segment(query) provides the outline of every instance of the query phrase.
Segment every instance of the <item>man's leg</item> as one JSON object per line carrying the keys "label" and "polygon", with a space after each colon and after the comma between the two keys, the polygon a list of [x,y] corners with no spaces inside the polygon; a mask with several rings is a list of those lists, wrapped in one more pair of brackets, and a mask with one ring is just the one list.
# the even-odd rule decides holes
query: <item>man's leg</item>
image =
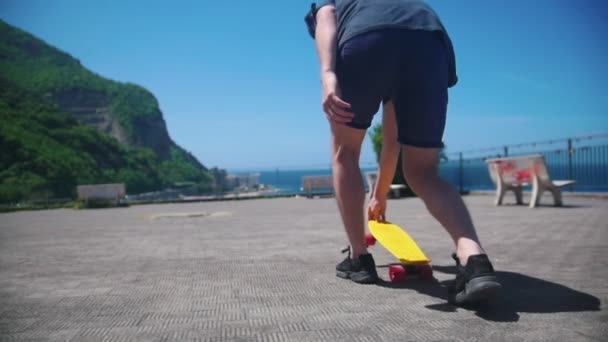
{"label": "man's leg", "polygon": [[449,302],[457,304],[471,303],[488,300],[497,296],[501,289],[494,272],[493,266],[482,248],[474,227],[469,213],[462,199],[456,190],[439,176],[438,169],[438,160],[439,148],[422,148],[410,146],[403,146],[403,158],[404,172],[408,183],[414,191],[424,202],[429,211],[443,226],[451,236],[456,246],[456,254],[457,272],[455,282],[449,287],[448,296]]}
{"label": "man's leg", "polygon": [[355,259],[367,252],[364,236],[365,232],[364,221],[365,223],[364,211],[365,191],[360,169],[359,164],[360,151],[366,130],[353,128],[343,125],[332,125],[332,159],[333,179],[337,202],[340,212],[351,247],[352,258]]}
{"label": "man's leg", "polygon": [[350,243],[350,248],[348,256],[336,266],[337,276],[353,280],[358,283],[375,283],[378,279],[376,268],[372,255],[368,253],[364,238],[365,230],[365,221],[364,210],[365,192],[359,164],[360,149],[366,130],[353,128],[343,125],[332,124],[332,149],[333,155],[332,162],[334,185],[337,202],[345,229]]}
{"label": "man's leg", "polygon": [[351,256],[336,266],[337,275],[361,283],[377,282],[377,275],[374,261],[365,244],[365,216],[364,211],[365,193],[362,175],[359,166],[360,149],[367,129],[371,124],[382,100],[390,92],[392,75],[396,66],[396,56],[388,50],[391,35],[383,31],[372,31],[350,39],[342,46],[336,68],[343,100],[351,105],[350,111],[354,114],[353,120],[346,125],[331,124],[334,184],[338,206],[350,244]]}
{"label": "man's leg", "polygon": [[495,296],[501,287],[497,281],[492,264],[482,248],[468,211],[461,197],[453,187],[439,176],[438,167],[439,155],[445,126],[448,101],[448,58],[444,43],[440,36],[432,32],[418,31],[405,31],[403,38],[409,44],[403,44],[405,56],[395,88],[394,100],[398,129],[399,142],[403,145],[402,157],[404,173],[408,183],[416,194],[423,200],[430,213],[441,223],[451,236],[456,246],[456,279],[448,289],[448,298],[450,302],[461,304],[482,301]]}
{"label": "man's leg", "polygon": [[404,171],[408,183],[416,194],[423,200],[428,210],[443,226],[451,236],[456,246],[456,254],[465,265],[469,256],[484,253],[467,209],[461,197],[455,189],[440,177],[438,172],[439,154],[440,149],[434,148],[422,148],[410,146],[403,146],[403,159]]}

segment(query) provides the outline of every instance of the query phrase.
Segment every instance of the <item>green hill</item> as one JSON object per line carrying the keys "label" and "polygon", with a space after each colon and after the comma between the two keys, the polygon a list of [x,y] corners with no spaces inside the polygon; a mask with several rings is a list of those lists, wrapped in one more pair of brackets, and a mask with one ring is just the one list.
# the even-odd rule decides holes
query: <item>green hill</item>
{"label": "green hill", "polygon": [[211,173],[194,157],[176,144],[169,137],[162,114],[154,96],[142,87],[132,84],[125,84],[106,79],[84,68],[78,60],[23,31],[13,27],[0,20],[0,153],[0,202],[16,202],[39,198],[74,198],[76,185],[112,182],[125,182],[129,194],[163,189],[177,183],[192,182],[203,192],[211,191],[213,180]]}

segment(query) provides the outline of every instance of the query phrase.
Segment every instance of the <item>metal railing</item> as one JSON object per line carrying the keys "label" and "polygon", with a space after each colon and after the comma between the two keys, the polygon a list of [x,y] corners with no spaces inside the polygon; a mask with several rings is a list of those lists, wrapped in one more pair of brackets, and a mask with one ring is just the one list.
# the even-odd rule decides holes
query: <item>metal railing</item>
{"label": "metal railing", "polygon": [[441,164],[440,171],[443,177],[459,188],[461,192],[469,190],[490,190],[496,188],[490,178],[485,160],[489,158],[496,158],[532,154],[542,154],[545,159],[549,173],[552,179],[572,179],[578,182],[567,189],[571,191],[608,191],[608,133],[586,136],[503,146],[452,153],[447,153],[448,161]]}
{"label": "metal railing", "polygon": [[[447,153],[448,160],[440,164],[440,172],[442,177],[454,185],[462,192],[474,190],[494,190],[495,186],[491,180],[485,160],[489,158],[493,158],[531,154],[540,154],[544,156],[550,177],[554,180],[576,180],[576,184],[564,190],[586,192],[608,192],[608,133],[570,138],[501,146],[451,153]],[[207,196],[223,198],[234,197],[240,198],[255,194],[259,192],[261,196],[284,196],[302,193],[302,176],[331,175],[331,166],[326,163],[312,167],[288,167],[281,169],[257,171],[260,183],[271,187],[267,190],[257,189],[252,193],[235,193]],[[49,206],[67,202],[71,199],[55,199],[50,197],[48,193],[40,193],[37,199],[27,202],[33,205],[38,204]],[[377,166],[376,162],[360,163],[363,172],[376,170]],[[168,198],[164,195],[153,196],[156,199],[170,201],[180,200],[178,195]],[[14,209],[15,205],[9,205],[10,209]]]}

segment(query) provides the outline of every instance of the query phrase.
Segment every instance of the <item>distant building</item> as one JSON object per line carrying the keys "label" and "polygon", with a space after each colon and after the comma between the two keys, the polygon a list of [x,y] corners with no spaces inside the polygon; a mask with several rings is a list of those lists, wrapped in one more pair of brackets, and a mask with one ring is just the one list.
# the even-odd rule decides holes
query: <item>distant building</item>
{"label": "distant building", "polygon": [[228,175],[226,178],[226,184],[229,189],[256,189],[260,185],[259,181],[260,181],[260,173],[254,173],[252,174],[240,174]]}

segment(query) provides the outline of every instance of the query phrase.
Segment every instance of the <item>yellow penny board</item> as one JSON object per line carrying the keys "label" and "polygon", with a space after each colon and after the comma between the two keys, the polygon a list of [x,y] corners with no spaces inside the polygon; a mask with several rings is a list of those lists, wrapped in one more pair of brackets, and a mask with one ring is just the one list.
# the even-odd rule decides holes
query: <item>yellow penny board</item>
{"label": "yellow penny board", "polygon": [[368,225],[370,232],[375,239],[404,265],[420,265],[429,264],[431,260],[426,257],[426,256],[407,232],[406,232],[398,226],[389,222],[385,222],[383,223],[372,220],[368,221]]}

